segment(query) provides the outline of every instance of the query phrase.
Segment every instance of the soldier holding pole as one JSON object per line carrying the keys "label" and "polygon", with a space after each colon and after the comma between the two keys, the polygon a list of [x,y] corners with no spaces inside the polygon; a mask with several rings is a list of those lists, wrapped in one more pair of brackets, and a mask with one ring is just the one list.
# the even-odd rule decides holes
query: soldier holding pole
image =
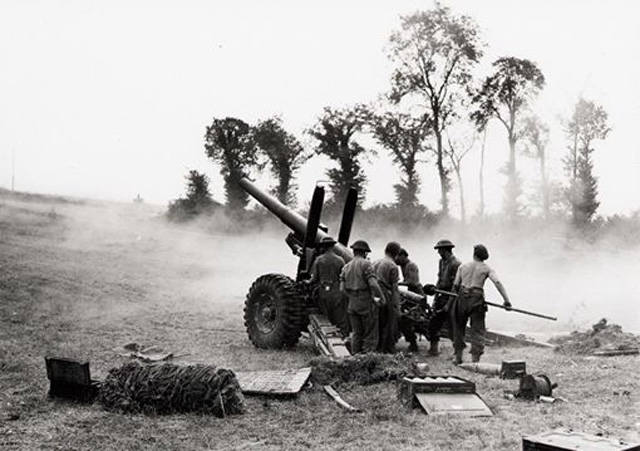
{"label": "soldier holding pole", "polygon": [[436,243],[434,247],[437,251],[440,257],[438,275],[438,279],[436,285],[426,285],[425,290],[426,294],[435,295],[433,305],[434,315],[429,324],[428,332],[430,343],[429,355],[435,356],[439,354],[439,343],[440,333],[444,325],[449,321],[450,317],[449,307],[452,301],[453,297],[435,291],[452,291],[456,274],[461,263],[453,253],[454,244],[449,239],[442,239]]}
{"label": "soldier holding pole", "polygon": [[504,301],[503,305],[507,310],[511,309],[511,303],[504,287],[496,274],[485,262],[489,257],[489,252],[483,244],[474,245],[473,261],[463,264],[458,269],[454,282],[454,289],[458,294],[453,303],[452,315],[453,337],[455,355],[454,364],[462,363],[462,353],[465,346],[465,331],[467,323],[470,319],[471,337],[471,353],[473,362],[479,362],[484,350],[485,320],[487,308],[484,297],[484,284],[487,278],[493,282]]}

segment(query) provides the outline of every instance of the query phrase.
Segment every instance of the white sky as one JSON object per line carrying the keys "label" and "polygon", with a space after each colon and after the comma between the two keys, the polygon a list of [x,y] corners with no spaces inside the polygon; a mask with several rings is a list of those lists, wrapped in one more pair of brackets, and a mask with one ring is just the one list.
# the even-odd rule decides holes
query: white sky
{"label": "white sky", "polygon": [[[16,160],[16,189],[129,201],[138,193],[149,202],[163,203],[184,194],[184,176],[189,168],[201,170],[212,176],[214,196],[222,201],[221,177],[216,166],[204,157],[203,132],[213,117],[236,116],[250,123],[280,113],[287,128],[308,144],[301,131],[313,124],[324,106],[340,106],[372,100],[389,87],[390,65],[383,50],[392,30],[398,27],[398,15],[434,6],[431,1],[115,1],[1,1],[0,6],[0,186],[10,187],[12,154]],[[445,1],[455,12],[469,14],[478,21],[488,47],[484,65],[503,55],[534,59],[547,77],[547,87],[534,108],[552,126],[553,140],[549,148],[556,168],[565,148],[558,117],[567,115],[580,94],[601,104],[608,112],[613,130],[606,142],[596,143],[596,173],[600,178],[601,213],[628,212],[640,209],[640,83],[638,3],[630,1],[519,1],[515,0]],[[497,171],[508,155],[504,131],[495,126],[488,137],[486,180],[489,209],[500,207],[504,177]],[[397,176],[384,153],[367,165],[369,202],[391,202]],[[316,180],[324,178],[325,159],[313,159],[300,173],[300,199],[305,202]],[[477,201],[477,152],[466,160],[465,187],[472,211]],[[424,167],[422,200],[432,208],[438,209],[438,184],[434,170]],[[534,164],[520,165],[531,184],[535,181]]]}

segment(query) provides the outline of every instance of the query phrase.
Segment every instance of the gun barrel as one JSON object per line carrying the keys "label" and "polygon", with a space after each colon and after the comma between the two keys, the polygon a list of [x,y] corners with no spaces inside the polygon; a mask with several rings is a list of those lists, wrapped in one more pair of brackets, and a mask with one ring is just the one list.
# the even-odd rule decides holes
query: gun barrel
{"label": "gun barrel", "polygon": [[[258,188],[253,182],[246,178],[242,178],[239,183],[244,190],[257,201],[277,217],[290,229],[298,236],[304,237],[307,224],[307,220],[299,214],[280,202],[279,200]],[[353,259],[353,254],[349,248],[339,243],[334,246],[334,252],[343,258],[345,262]],[[319,242],[322,238],[330,236],[320,229],[317,231],[316,242]]]}

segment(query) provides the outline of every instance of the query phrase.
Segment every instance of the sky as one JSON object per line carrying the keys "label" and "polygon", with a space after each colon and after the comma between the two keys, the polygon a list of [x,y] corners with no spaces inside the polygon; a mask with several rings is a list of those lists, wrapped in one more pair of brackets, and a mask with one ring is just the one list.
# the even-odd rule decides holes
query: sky
{"label": "sky", "polygon": [[[0,187],[11,188],[13,176],[16,190],[128,201],[139,194],[148,202],[163,204],[184,194],[186,173],[193,168],[209,174],[215,199],[224,200],[219,168],[204,153],[204,130],[214,117],[236,116],[250,123],[279,114],[285,126],[310,149],[314,142],[302,132],[314,124],[325,106],[342,107],[374,100],[388,89],[392,66],[385,53],[390,33],[399,26],[399,16],[435,6],[433,1],[226,1],[179,1],[5,0],[0,3]],[[581,95],[598,103],[608,112],[612,131],[605,141],[595,143],[595,173],[599,177],[601,214],[630,213],[640,209],[640,63],[638,59],[640,36],[636,22],[640,6],[632,1],[487,0],[483,1],[443,0],[455,13],[469,15],[479,24],[486,47],[479,73],[487,75],[492,61],[504,55],[534,60],[546,76],[546,87],[531,109],[551,126],[552,138],[549,148],[552,178],[562,181],[561,160],[566,144],[560,123]],[[500,210],[504,177],[499,171],[508,151],[505,131],[494,123],[487,137],[485,177],[488,210]],[[398,175],[384,149],[364,164],[369,179],[367,204],[391,202]],[[299,198],[305,202],[331,162],[316,156],[299,173]],[[464,189],[469,211],[477,207],[479,152],[477,148],[463,162]],[[438,209],[438,180],[432,163],[421,167],[423,186],[420,199],[431,208]],[[527,192],[533,192],[537,178],[535,162],[521,158],[519,166],[525,178]],[[263,175],[255,175],[267,187],[271,181]],[[457,192],[453,192],[452,209],[457,212]]]}

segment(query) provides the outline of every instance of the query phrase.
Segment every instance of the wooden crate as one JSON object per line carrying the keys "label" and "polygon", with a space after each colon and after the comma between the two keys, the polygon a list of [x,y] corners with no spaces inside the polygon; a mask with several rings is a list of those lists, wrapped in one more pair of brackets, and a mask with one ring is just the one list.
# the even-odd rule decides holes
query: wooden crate
{"label": "wooden crate", "polygon": [[404,378],[401,383],[399,396],[403,404],[409,408],[420,407],[429,415],[435,416],[442,415],[483,416],[492,416],[492,412],[476,392],[476,387],[473,382],[451,375],[435,376]]}
{"label": "wooden crate", "polygon": [[636,451],[640,450],[640,444],[632,444],[617,440],[570,431],[553,431],[533,436],[523,437],[523,451],[632,451]]}
{"label": "wooden crate", "polygon": [[522,376],[526,375],[526,362],[523,360],[506,360],[502,362],[500,374],[502,379],[516,379]]}
{"label": "wooden crate", "polygon": [[47,376],[50,381],[50,385],[49,396],[85,401],[90,401],[96,396],[99,386],[99,382],[91,379],[89,366],[89,362],[78,362],[70,359],[53,357],[45,357]]}

